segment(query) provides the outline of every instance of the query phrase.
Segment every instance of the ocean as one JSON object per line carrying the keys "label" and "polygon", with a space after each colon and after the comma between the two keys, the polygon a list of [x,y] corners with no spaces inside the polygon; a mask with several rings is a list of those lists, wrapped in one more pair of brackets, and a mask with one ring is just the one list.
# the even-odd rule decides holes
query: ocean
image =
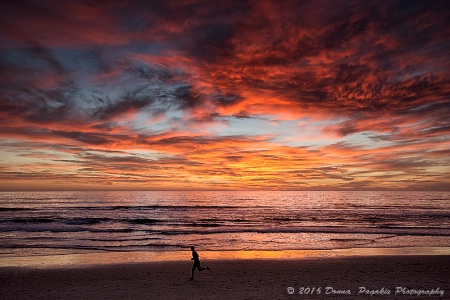
{"label": "ocean", "polygon": [[450,247],[450,192],[384,191],[161,191],[73,191],[53,192],[0,192],[0,257],[31,257],[35,256],[109,252],[142,252],[187,251],[192,244],[203,251],[303,250],[326,250],[360,248],[444,247]]}

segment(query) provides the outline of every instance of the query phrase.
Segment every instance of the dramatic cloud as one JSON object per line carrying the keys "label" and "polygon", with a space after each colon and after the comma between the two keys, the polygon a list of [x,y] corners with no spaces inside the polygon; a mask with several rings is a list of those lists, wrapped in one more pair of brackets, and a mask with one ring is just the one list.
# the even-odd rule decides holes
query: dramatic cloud
{"label": "dramatic cloud", "polygon": [[0,185],[1,189],[291,189],[448,189],[450,185],[450,6],[448,1],[394,1],[56,1],[10,1],[0,4]]}

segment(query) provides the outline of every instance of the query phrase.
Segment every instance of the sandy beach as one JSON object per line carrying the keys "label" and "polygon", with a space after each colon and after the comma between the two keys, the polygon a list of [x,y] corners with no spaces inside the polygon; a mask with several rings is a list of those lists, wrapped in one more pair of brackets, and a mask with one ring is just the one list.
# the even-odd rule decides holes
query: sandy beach
{"label": "sandy beach", "polygon": [[258,259],[220,260],[202,260],[202,266],[210,265],[213,273],[206,271],[196,274],[195,281],[189,281],[191,261],[169,261],[102,265],[76,266],[52,268],[10,267],[0,268],[0,299],[185,299],[321,299],[325,298],[342,299],[358,299],[362,298],[385,299],[450,299],[450,293],[450,256],[432,255],[434,256],[390,256],[311,258],[288,260]]}

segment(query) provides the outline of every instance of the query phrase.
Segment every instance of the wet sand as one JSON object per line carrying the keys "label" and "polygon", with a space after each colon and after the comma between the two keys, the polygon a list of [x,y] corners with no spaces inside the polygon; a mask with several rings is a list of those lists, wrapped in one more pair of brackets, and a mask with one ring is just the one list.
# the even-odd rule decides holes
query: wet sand
{"label": "wet sand", "polygon": [[339,299],[450,299],[450,255],[409,256],[371,256],[293,259],[289,260],[269,259],[209,260],[202,260],[202,266],[210,266],[213,272],[204,271],[196,274],[195,280],[190,282],[191,261],[170,261],[99,265],[68,266],[48,268],[16,267],[0,267],[0,299],[174,299]]}

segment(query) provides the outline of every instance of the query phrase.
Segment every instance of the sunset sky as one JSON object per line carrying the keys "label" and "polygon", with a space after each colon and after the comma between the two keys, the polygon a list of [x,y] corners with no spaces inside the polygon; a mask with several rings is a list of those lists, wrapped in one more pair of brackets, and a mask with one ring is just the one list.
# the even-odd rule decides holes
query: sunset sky
{"label": "sunset sky", "polygon": [[0,190],[83,189],[175,190],[192,189],[342,190],[391,189],[450,190],[450,1],[172,1],[1,1],[0,9]]}

